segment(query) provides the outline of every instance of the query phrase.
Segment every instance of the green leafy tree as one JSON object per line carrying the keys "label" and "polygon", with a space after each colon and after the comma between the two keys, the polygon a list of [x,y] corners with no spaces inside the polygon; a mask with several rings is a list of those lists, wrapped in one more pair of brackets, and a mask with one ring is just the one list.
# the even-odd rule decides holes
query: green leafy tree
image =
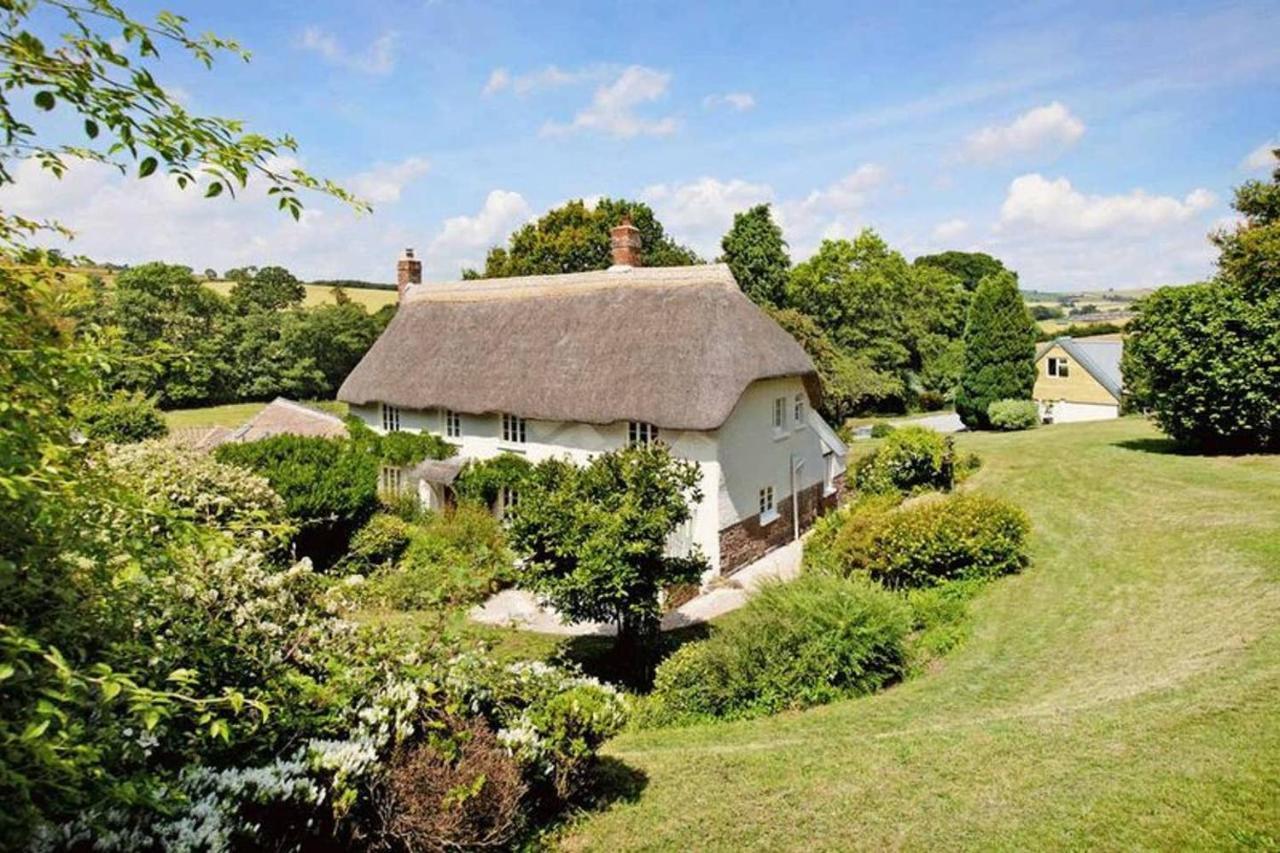
{"label": "green leafy tree", "polygon": [[987,277],[1007,270],[1004,264],[999,260],[985,253],[975,252],[946,251],[941,253],[922,256],[915,259],[914,266],[928,266],[941,269],[957,277],[968,292],[976,291],[978,284]]}
{"label": "green leafy tree", "polygon": [[1035,382],[1036,327],[1027,310],[1013,273],[1001,272],[983,280],[974,295],[964,335],[964,365],[956,395],[956,411],[966,426],[976,429],[989,428],[988,409],[993,402],[1009,399],[1029,399]]}
{"label": "green leafy tree", "polygon": [[720,260],[728,265],[742,290],[755,304],[780,307],[785,303],[785,294],[791,263],[781,229],[772,219],[769,204],[760,204],[744,212],[736,213],[730,230],[722,239],[721,246],[723,254]]}
{"label": "green leafy tree", "polygon": [[1280,291],[1280,168],[1278,164],[1269,182],[1249,181],[1236,190],[1234,205],[1244,219],[1235,229],[1212,235],[1220,251],[1217,277],[1209,283],[1163,288],[1137,303],[1137,317],[1128,325],[1122,368],[1131,405],[1149,409],[1162,429],[1172,438],[1209,451],[1280,450]]}
{"label": "green leafy tree", "polygon": [[305,286],[285,268],[277,266],[267,266],[258,269],[249,279],[236,280],[230,292],[231,303],[242,313],[254,310],[274,311],[301,305],[306,295]]}
{"label": "green leafy tree", "polygon": [[344,297],[332,305],[319,305],[303,311],[287,312],[282,319],[283,347],[293,360],[312,364],[322,377],[321,384],[316,390],[316,397],[332,398],[342,382],[376,340],[385,326],[376,315],[371,315],[362,305]]}
{"label": "green leafy tree", "polygon": [[[956,360],[952,344],[962,333],[967,295],[954,276],[933,267],[911,265],[869,228],[852,241],[825,240],[816,255],[795,267],[787,288],[787,305],[810,316],[835,345],[850,354],[861,357],[877,371],[898,377],[904,388],[904,403],[909,402],[907,389],[949,392],[956,378],[944,359]],[[920,377],[926,376],[938,387],[925,388]]]}
{"label": "green leafy tree", "polygon": [[696,581],[707,567],[703,555],[671,556],[666,553],[667,537],[690,517],[690,504],[701,500],[699,465],[674,458],[663,444],[599,453],[583,468],[561,460],[548,460],[538,465],[527,479],[509,519],[513,548],[525,558],[519,582],[547,598],[556,609],[571,619],[611,622],[617,625],[617,651],[642,681],[651,676],[660,620],[659,592],[670,585]]}
{"label": "green leafy tree", "polygon": [[679,245],[667,235],[651,209],[643,203],[618,199],[602,198],[591,208],[583,200],[574,200],[548,212],[535,222],[524,225],[512,234],[506,247],[494,247],[488,253],[483,271],[463,270],[463,278],[490,278],[542,274],[554,274],[606,269],[611,265],[610,230],[628,216],[641,235],[643,263],[647,266],[675,266],[699,263],[699,258],[689,249]]}

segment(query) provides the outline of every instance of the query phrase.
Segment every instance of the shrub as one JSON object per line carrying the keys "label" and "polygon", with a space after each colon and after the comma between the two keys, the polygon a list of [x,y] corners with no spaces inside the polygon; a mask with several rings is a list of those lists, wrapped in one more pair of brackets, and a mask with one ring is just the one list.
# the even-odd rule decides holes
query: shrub
{"label": "shrub", "polygon": [[927,586],[949,580],[991,578],[1020,569],[1026,563],[1026,539],[1030,524],[1024,512],[996,498],[974,494],[958,494],[917,500],[893,509],[874,507],[847,514],[830,547],[831,557],[819,565],[833,567],[846,576],[863,573],[891,588]]}
{"label": "shrub", "polygon": [[407,525],[408,539],[399,561],[376,572],[360,592],[365,603],[375,606],[403,610],[424,609],[445,605],[469,604],[482,599],[509,581],[514,573],[513,560],[501,525],[486,509],[462,504],[457,508],[429,516],[418,525]]}
{"label": "shrub", "polygon": [[858,461],[855,470],[855,484],[859,490],[871,493],[899,492],[906,493],[927,489],[949,490],[954,482],[954,469],[955,455],[951,438],[932,430],[917,426],[906,426],[893,431],[879,448]]}
{"label": "shrub", "polygon": [[138,392],[118,392],[109,397],[95,400],[78,407],[76,412],[80,427],[87,438],[113,444],[127,444],[165,436],[168,432],[167,423],[153,400]]}
{"label": "shrub", "polygon": [[110,449],[106,462],[117,480],[150,501],[161,504],[190,521],[241,537],[240,545],[254,544],[269,551],[286,545],[296,530],[287,517],[283,500],[274,492],[265,478],[237,466],[220,463],[206,454],[160,442],[147,442]]}
{"label": "shrub", "polygon": [[217,460],[245,467],[262,475],[284,500],[288,514],[300,527],[296,542],[299,552],[310,557],[321,567],[331,566],[346,551],[351,536],[377,509],[378,460],[349,439],[281,435],[255,442],[224,444],[215,451]]}
{"label": "shrub", "polygon": [[870,437],[874,439],[885,438],[894,432],[896,428],[893,424],[886,421],[878,421],[872,424],[870,432]]}
{"label": "shrub", "polygon": [[919,408],[923,411],[929,412],[941,410],[947,406],[948,400],[945,394],[937,391],[925,390],[919,393],[916,403]]}
{"label": "shrub", "polygon": [[412,526],[399,516],[383,513],[374,516],[353,536],[349,556],[354,566],[373,567],[397,560],[411,541]]}
{"label": "shrub", "polygon": [[795,581],[765,585],[732,620],[707,640],[684,645],[658,667],[652,696],[644,703],[643,722],[661,724],[701,718],[741,718],[820,704],[847,696],[872,692],[901,677],[906,663],[905,639],[909,628],[909,610],[896,596],[867,581],[820,574],[805,574]]}
{"label": "shrub", "polygon": [[490,505],[494,503],[504,488],[520,489],[534,468],[524,457],[511,453],[503,453],[487,460],[471,460],[463,467],[454,483],[454,491],[460,500]]}
{"label": "shrub", "polygon": [[441,745],[420,744],[404,751],[389,764],[384,795],[378,798],[382,833],[393,845],[409,850],[471,849],[508,846],[521,827],[521,804],[526,788],[516,761],[483,723],[475,719],[453,723],[460,735],[457,744]]}
{"label": "shrub", "polygon": [[1022,400],[1008,399],[994,402],[988,407],[988,420],[993,429],[1007,431],[1014,431],[1030,429],[1038,425],[1040,421],[1039,407],[1033,400]]}

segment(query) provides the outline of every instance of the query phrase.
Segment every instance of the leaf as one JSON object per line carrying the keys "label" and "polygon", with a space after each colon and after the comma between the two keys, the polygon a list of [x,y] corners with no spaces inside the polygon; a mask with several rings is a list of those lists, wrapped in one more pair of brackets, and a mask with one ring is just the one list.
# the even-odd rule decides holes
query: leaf
{"label": "leaf", "polygon": [[223,189],[222,183],[214,180],[208,187],[205,193],[205,198],[212,198],[221,194]]}
{"label": "leaf", "polygon": [[84,128],[87,135],[92,139],[97,137],[99,133],[99,128],[96,122],[90,119],[85,119],[84,124]]}
{"label": "leaf", "polygon": [[147,709],[142,716],[142,722],[147,731],[154,730],[159,721],[160,717],[159,711],[152,709]]}
{"label": "leaf", "polygon": [[122,688],[119,682],[113,681],[106,681],[102,683],[101,688],[104,699],[109,701],[119,694]]}
{"label": "leaf", "polygon": [[145,178],[154,173],[158,165],[156,158],[150,156],[141,161],[139,168],[139,178]]}
{"label": "leaf", "polygon": [[34,97],[35,105],[39,108],[46,111],[52,110],[56,103],[54,95],[48,91],[39,91]]}
{"label": "leaf", "polygon": [[0,681],[3,681],[11,677],[15,672],[15,668],[9,664],[0,664]]}
{"label": "leaf", "polygon": [[50,719],[45,719],[38,722],[34,722],[28,725],[24,730],[21,736],[21,740],[33,740],[40,737],[46,731],[50,724]]}
{"label": "leaf", "polygon": [[230,736],[230,732],[229,727],[226,721],[222,719],[216,719],[209,725],[209,732],[211,736],[221,737],[224,742],[229,742]]}

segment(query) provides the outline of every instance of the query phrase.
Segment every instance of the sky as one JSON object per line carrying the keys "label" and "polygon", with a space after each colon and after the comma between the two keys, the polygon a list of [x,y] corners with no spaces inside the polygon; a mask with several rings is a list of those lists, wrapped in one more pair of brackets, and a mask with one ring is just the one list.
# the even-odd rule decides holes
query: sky
{"label": "sky", "polygon": [[[248,64],[227,57],[209,71],[170,48],[156,74],[194,112],[242,118],[254,132],[294,135],[302,167],[346,185],[374,206],[362,216],[324,198],[309,198],[300,224],[272,209],[255,186],[234,200],[181,191],[161,174],[140,182],[95,165],[77,166],[61,182],[21,163],[15,185],[0,191],[0,208],[29,216],[57,218],[78,232],[70,251],[119,264],[163,259],[203,269],[280,263],[304,278],[394,279],[395,259],[405,246],[417,249],[429,280],[455,278],[516,227],[568,199],[613,196],[647,201],[673,236],[712,260],[735,211],[769,201],[798,262],[822,242],[872,228],[908,257],[948,249],[990,252],[1018,271],[1023,288],[1060,291],[1147,287],[1202,279],[1212,273],[1215,254],[1206,233],[1232,223],[1231,188],[1270,173],[1268,145],[1280,145],[1280,3],[915,3],[463,2],[459,0],[285,3],[224,1],[163,6],[189,16],[193,30],[234,37],[253,53]],[[150,16],[162,6],[125,2],[131,13]]]}

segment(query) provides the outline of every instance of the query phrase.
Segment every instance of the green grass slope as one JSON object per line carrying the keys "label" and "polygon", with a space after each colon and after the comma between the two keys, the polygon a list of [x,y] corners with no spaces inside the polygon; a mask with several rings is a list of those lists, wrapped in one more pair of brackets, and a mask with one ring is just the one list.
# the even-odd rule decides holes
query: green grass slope
{"label": "green grass slope", "polygon": [[934,671],[876,696],[765,720],[623,735],[608,752],[633,770],[632,793],[570,828],[561,840],[568,849],[865,849],[1208,848],[1275,849],[1280,842],[1280,457],[1211,458],[1175,455],[1145,421],[1054,426],[1020,434],[961,436],[959,447],[981,453],[986,464],[967,486],[1008,497],[1032,515],[1034,564],[1023,574],[995,582],[973,604],[971,636]]}

